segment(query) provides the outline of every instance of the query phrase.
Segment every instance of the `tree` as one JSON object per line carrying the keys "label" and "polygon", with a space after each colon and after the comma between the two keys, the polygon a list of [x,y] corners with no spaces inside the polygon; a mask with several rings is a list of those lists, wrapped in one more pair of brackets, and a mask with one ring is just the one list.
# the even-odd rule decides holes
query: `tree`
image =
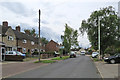
{"label": "tree", "polygon": [[41,40],[42,44],[47,44],[49,42],[46,38],[42,37]]}
{"label": "tree", "polygon": [[77,42],[78,34],[77,30],[75,30],[70,27],[66,24],[65,23],[65,28],[64,35],[61,35],[61,38],[63,42],[62,43],[64,47],[65,52],[68,53],[69,53],[72,46],[76,47],[77,45],[78,47],[78,40]]}
{"label": "tree", "polygon": [[33,30],[25,29],[24,32],[32,36],[36,37],[37,36],[36,32],[34,28],[31,29]]}
{"label": "tree", "polygon": [[[37,34],[35,29],[33,27],[32,30],[28,29],[26,29],[23,31],[27,34],[38,38],[38,34]],[[42,37],[41,40],[42,44],[47,44],[49,42],[46,38]]]}
{"label": "tree", "polygon": [[112,6],[108,6],[110,7],[103,8],[97,11],[95,11],[89,16],[91,17],[86,20],[88,21],[84,20],[82,21],[80,29],[81,32],[84,36],[84,32],[87,32],[88,37],[90,42],[91,42],[92,47],[96,50],[98,50],[98,18],[100,21],[100,34],[101,32],[100,36],[101,34],[100,38],[101,46],[100,44],[101,48],[101,53],[104,53],[105,49],[110,46],[113,46],[115,44],[116,38],[118,31],[118,19],[117,14]]}

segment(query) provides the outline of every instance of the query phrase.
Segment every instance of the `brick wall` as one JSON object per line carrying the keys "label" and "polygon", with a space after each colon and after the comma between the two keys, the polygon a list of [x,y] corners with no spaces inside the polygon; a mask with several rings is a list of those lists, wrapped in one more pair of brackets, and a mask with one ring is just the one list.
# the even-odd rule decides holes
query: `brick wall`
{"label": "brick wall", "polygon": [[23,54],[23,48],[26,48],[26,52],[28,52],[29,49],[30,51],[30,55],[32,52],[31,50],[37,48],[38,48],[38,44],[34,43],[36,44],[32,45],[30,40],[27,40],[27,43],[23,43],[23,40],[18,40],[18,46],[22,48],[22,51],[21,51]]}
{"label": "brick wall", "polygon": [[52,40],[46,45],[45,50],[48,51],[59,51],[59,46],[58,48],[59,44],[58,44]]}

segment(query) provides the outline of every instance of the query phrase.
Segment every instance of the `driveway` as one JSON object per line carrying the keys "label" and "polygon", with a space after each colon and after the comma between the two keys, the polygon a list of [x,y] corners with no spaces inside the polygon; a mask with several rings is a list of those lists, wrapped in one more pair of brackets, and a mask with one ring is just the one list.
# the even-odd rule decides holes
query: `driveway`
{"label": "driveway", "polygon": [[[15,75],[8,78],[101,78],[101,76],[100,76],[98,71],[92,60],[91,61],[90,57],[86,56],[80,56],[76,58],[72,58],[62,61],[60,61],[56,63],[50,64],[46,66],[43,66],[39,68],[25,72],[24,72],[20,74]],[[42,63],[40,63],[35,64],[38,65]],[[19,66],[18,67],[19,69]]]}

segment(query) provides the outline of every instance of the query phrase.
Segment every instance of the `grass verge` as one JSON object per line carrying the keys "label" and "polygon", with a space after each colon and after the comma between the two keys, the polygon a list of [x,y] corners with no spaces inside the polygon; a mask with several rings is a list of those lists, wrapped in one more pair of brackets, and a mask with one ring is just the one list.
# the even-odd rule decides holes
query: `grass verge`
{"label": "grass verge", "polygon": [[38,57],[28,57],[24,59],[22,60],[24,61],[28,61],[38,59]]}
{"label": "grass verge", "polygon": [[50,60],[64,60],[69,58],[69,56],[62,56],[62,58],[58,57],[53,58]]}
{"label": "grass verge", "polygon": [[35,63],[53,63],[57,61],[49,60],[42,60],[40,62],[38,61],[33,62]]}

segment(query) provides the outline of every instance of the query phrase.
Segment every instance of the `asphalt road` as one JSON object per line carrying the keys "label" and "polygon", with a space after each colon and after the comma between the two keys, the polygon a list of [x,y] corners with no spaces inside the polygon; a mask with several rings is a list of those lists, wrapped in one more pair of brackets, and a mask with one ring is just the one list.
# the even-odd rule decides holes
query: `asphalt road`
{"label": "asphalt road", "polygon": [[9,77],[12,78],[101,78],[96,68],[94,63],[93,62],[90,58],[91,57],[85,56],[80,56],[76,58],[72,58],[62,61],[60,61],[56,63],[50,64],[46,66],[42,67],[32,70],[19,74],[18,74],[14,76]]}

